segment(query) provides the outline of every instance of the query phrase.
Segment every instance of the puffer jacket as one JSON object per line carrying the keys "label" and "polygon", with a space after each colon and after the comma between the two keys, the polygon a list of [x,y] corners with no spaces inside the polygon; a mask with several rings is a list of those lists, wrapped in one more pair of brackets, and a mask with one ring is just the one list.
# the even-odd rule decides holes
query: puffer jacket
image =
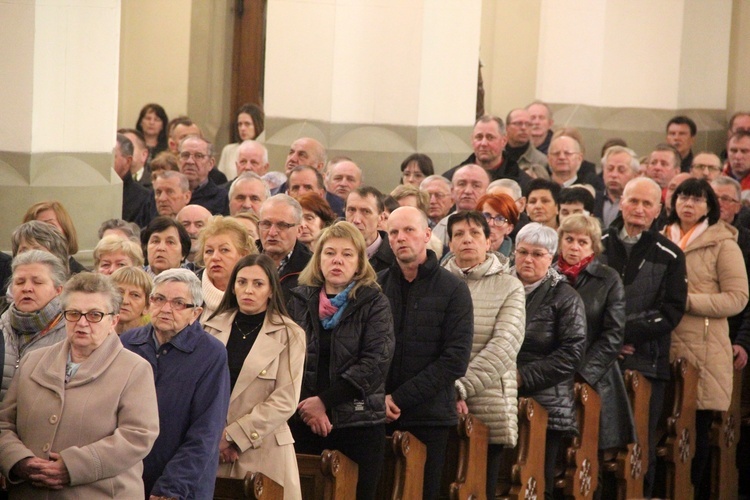
{"label": "puffer jacket", "polygon": [[685,315],[672,334],[671,359],[683,357],[700,369],[697,396],[698,409],[727,411],[730,403],[733,381],[733,353],[729,335],[727,318],[742,311],[748,300],[748,281],[742,254],[736,242],[737,230],[720,221],[709,227],[685,248],[685,255],[688,272],[688,297]]}
{"label": "puffer jacket", "polygon": [[631,410],[625,385],[617,360],[623,344],[625,323],[625,298],[623,284],[616,271],[594,259],[580,272],[574,286],[584,302],[587,324],[586,350],[578,374],[595,389],[601,400],[601,407],[599,437],[599,449],[606,449],[624,446],[635,441],[633,414]]}
{"label": "puffer jacket", "polygon": [[619,273],[625,288],[626,310],[625,338],[623,343],[634,345],[635,353],[626,357],[621,363],[621,369],[637,370],[647,377],[659,380],[668,380],[672,377],[669,359],[670,334],[680,321],[684,313],[687,294],[685,256],[678,246],[662,235],[654,231],[644,231],[628,253],[618,235],[623,226],[621,217],[603,234],[602,243],[604,250],[599,260]]}
{"label": "puffer jacket", "polygon": [[575,371],[579,368],[585,348],[586,336],[586,319],[583,301],[578,294],[556,270],[550,268],[542,283],[526,297],[526,328],[524,341],[519,352],[517,362],[521,380],[519,396],[532,397],[549,412],[548,429],[577,433],[575,404],[573,387]]}
{"label": "puffer jacket", "polygon": [[[19,336],[12,330],[10,317],[13,305],[0,316],[0,333],[2,331],[4,347],[4,358],[0,391],[0,403],[4,398],[4,396],[19,365],[21,358],[27,353],[39,348],[49,346],[57,343],[66,338],[65,323],[64,319],[59,320],[52,329],[41,336],[37,334],[31,341],[21,348],[19,345]],[[59,297],[52,300],[59,301]]]}
{"label": "puffer jacket", "polygon": [[[343,378],[359,391],[358,399],[343,402],[327,410],[332,425],[338,428],[368,426],[385,423],[385,383],[393,353],[394,339],[393,322],[389,303],[385,296],[375,287],[362,287],[357,291],[356,298],[350,298],[337,326],[332,331],[331,340],[329,373],[331,382]],[[292,290],[289,302],[289,315],[307,334],[307,356],[302,384],[301,400],[316,395],[321,325],[318,312],[320,287],[300,286]]]}
{"label": "puffer jacket", "polygon": [[524,337],[526,313],[524,289],[519,280],[508,274],[510,266],[506,257],[496,253],[488,253],[484,262],[465,273],[457,265],[452,254],[442,265],[453,274],[464,280],[470,291],[474,307],[474,333],[470,361],[465,375],[456,381],[456,388],[461,398],[466,401],[470,411],[489,426],[490,443],[515,447],[518,436],[516,358]]}

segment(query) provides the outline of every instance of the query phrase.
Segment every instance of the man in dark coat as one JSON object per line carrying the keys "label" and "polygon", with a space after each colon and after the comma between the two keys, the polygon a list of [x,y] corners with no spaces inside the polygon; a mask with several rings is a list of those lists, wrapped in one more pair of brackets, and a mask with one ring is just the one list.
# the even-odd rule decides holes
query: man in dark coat
{"label": "man in dark coat", "polygon": [[473,304],[467,285],[448,271],[440,267],[435,254],[426,248],[431,235],[426,215],[414,207],[400,207],[392,212],[388,220],[388,235],[396,260],[390,269],[381,272],[378,277],[384,293],[389,300],[393,314],[396,344],[393,359],[386,384],[386,417],[391,430],[401,430],[410,432],[426,445],[427,455],[424,472],[423,495],[425,499],[437,498],[445,456],[449,430],[457,424],[455,381],[465,374],[469,360],[473,336]]}
{"label": "man in dark coat", "polygon": [[150,195],[149,190],[133,180],[130,170],[133,159],[133,154],[134,150],[132,141],[125,135],[118,133],[116,144],[114,151],[114,169],[118,176],[122,179],[123,183],[122,219],[129,222],[135,222],[141,207],[148,202]]}
{"label": "man in dark coat", "polygon": [[[192,193],[190,203],[203,206],[214,215],[229,215],[228,200],[228,194],[227,190],[218,186],[209,176],[214,166],[213,149],[212,144],[198,136],[187,136],[179,145],[179,159],[180,171],[188,178],[190,189]],[[225,177],[223,182],[227,182]]]}
{"label": "man in dark coat", "polygon": [[395,259],[389,243],[387,233],[377,229],[380,222],[383,218],[384,210],[383,195],[374,187],[365,186],[353,190],[347,197],[345,210],[346,220],[359,229],[365,240],[367,255],[370,263],[376,272],[389,268],[394,263]]}
{"label": "man in dark coat", "polygon": [[643,177],[632,179],[626,186],[621,200],[622,226],[616,220],[604,234],[602,239],[603,249],[601,260],[619,273],[625,287],[626,311],[625,338],[621,354],[621,368],[638,370],[650,381],[652,388],[649,410],[649,467],[644,479],[644,496],[651,497],[654,482],[657,438],[656,428],[661,415],[670,375],[669,355],[672,330],[678,325],[685,311],[687,296],[687,284],[685,258],[679,247],[657,232],[648,230],[661,210],[661,187],[651,179]]}

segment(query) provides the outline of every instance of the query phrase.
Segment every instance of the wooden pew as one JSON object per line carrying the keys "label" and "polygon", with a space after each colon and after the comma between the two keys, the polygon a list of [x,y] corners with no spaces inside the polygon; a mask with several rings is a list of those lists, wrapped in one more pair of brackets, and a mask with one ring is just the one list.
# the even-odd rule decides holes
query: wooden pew
{"label": "wooden pew", "polygon": [[548,417],[547,411],[532,398],[519,398],[518,426],[519,434],[517,445],[512,454],[513,459],[506,467],[502,467],[498,484],[502,493],[499,498],[506,500],[514,500],[543,498],[545,489],[544,470],[546,446],[546,436]]}
{"label": "wooden pew", "polygon": [[626,386],[632,411],[635,419],[637,442],[628,444],[626,449],[622,449],[614,460],[607,462],[604,466],[606,471],[613,474],[616,482],[617,500],[643,497],[643,480],[648,467],[648,441],[649,405],[651,394],[651,383],[638,372],[633,370],[626,370],[624,376]]}
{"label": "wooden pew", "polygon": [[459,423],[450,433],[446,456],[445,464],[442,475],[442,490],[440,496],[453,500],[474,498],[479,499],[486,499],[486,483],[487,451],[489,435],[489,431],[486,425],[473,415],[459,415]]}
{"label": "wooden pew", "polygon": [[377,498],[394,500],[407,499],[417,499],[422,498],[423,490],[424,467],[426,459],[426,448],[424,444],[409,432],[396,431],[387,438],[383,471],[378,487]]}
{"label": "wooden pew", "polygon": [[[683,358],[678,358],[672,364],[672,378],[669,391],[672,395],[667,400],[672,402],[670,415],[667,419],[666,426],[667,435],[665,444],[657,447],[657,459],[661,461],[665,467],[665,474],[661,477],[657,470],[654,495],[670,498],[681,499],[693,498],[693,489],[690,476],[692,459],[695,453],[695,417],[697,404],[696,397],[697,385],[699,374],[698,369]],[[663,486],[664,492],[660,491]]]}
{"label": "wooden pew", "polygon": [[740,423],[741,419],[740,404],[742,392],[742,381],[741,372],[734,371],[732,397],[729,410],[725,412],[715,411],[710,433],[711,447],[711,498],[719,500],[736,500],[738,496],[738,473],[736,460],[738,443],[740,434]]}
{"label": "wooden pew", "polygon": [[278,500],[283,500],[284,496],[283,487],[260,472],[248,472],[244,479],[217,477],[215,485],[214,500],[245,500],[249,499]]}
{"label": "wooden pew", "polygon": [[335,450],[324,450],[320,456],[300,454],[296,455],[300,475],[302,498],[316,500],[344,500],[355,499],[358,476],[358,468],[357,464],[340,452]]}
{"label": "wooden pew", "polygon": [[598,458],[598,443],[599,423],[601,411],[601,401],[598,394],[589,384],[578,382],[574,386],[579,436],[573,438],[565,456],[565,463],[566,467],[564,477],[556,481],[555,487],[563,490],[565,498],[582,499],[591,499],[598,486],[599,463]]}

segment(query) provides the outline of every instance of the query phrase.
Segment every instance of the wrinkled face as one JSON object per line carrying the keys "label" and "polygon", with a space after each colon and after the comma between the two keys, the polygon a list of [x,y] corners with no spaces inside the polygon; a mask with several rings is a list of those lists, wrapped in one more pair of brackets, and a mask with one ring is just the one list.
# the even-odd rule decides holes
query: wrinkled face
{"label": "wrinkled face", "polygon": [[552,141],[548,153],[548,160],[550,168],[555,175],[562,179],[566,180],[576,176],[583,160],[583,156],[580,151],[580,147],[574,139],[566,136],[562,136]]}
{"label": "wrinkled face", "polygon": [[191,205],[179,212],[176,219],[186,230],[192,242],[197,241],[201,230],[204,228],[211,216],[211,213],[199,206]]}
{"label": "wrinkled face", "polygon": [[78,312],[84,314],[94,311],[105,314],[100,322],[91,322],[83,315],[75,322],[66,320],[66,327],[67,339],[72,348],[89,353],[100,346],[118,322],[118,314],[113,316],[109,298],[101,293],[95,293],[73,292],[68,295],[64,310]]}
{"label": "wrinkled face", "polygon": [[148,111],[141,120],[140,124],[142,129],[145,136],[158,136],[165,124],[161,120],[154,111]]}
{"label": "wrinkled face", "polygon": [[313,193],[317,194],[323,198],[325,198],[325,190],[319,187],[317,176],[314,172],[306,169],[306,170],[295,172],[290,175],[288,181],[288,194],[293,197],[296,198],[308,193]]}
{"label": "wrinkled face", "polygon": [[531,128],[530,132],[532,136],[541,138],[545,136],[549,130],[552,124],[549,114],[546,107],[540,104],[534,104],[528,107],[528,110],[530,114]]}
{"label": "wrinkled face", "polygon": [[487,123],[480,122],[475,125],[472,137],[472,145],[476,158],[477,162],[483,165],[494,166],[500,163],[503,150],[507,142],[507,137],[501,133],[496,122],[491,121]]}
{"label": "wrinkled face", "polygon": [[245,267],[239,270],[236,276],[234,287],[234,292],[237,299],[239,309],[244,314],[249,315],[258,314],[266,310],[272,295],[272,290],[269,278],[261,267],[257,265]]}
{"label": "wrinkled face", "polygon": [[661,193],[655,187],[645,183],[638,183],[630,187],[625,193],[621,201],[621,208],[625,226],[641,231],[648,229],[658,215],[661,209]]}
{"label": "wrinkled face", "polygon": [[416,161],[412,161],[405,167],[402,173],[402,183],[405,185],[412,185],[415,187],[419,188],[421,183],[425,179],[425,175],[419,167],[418,163]]}
{"label": "wrinkled face", "polygon": [[378,226],[383,217],[378,211],[378,205],[373,195],[367,195],[362,197],[357,193],[350,193],[347,199],[345,212],[346,220],[354,225],[359,229],[368,245],[372,244],[377,238],[377,232]]}
{"label": "wrinkled face", "polygon": [[467,268],[475,266],[484,261],[490,248],[490,239],[485,236],[483,229],[480,225],[470,221],[462,221],[455,223],[452,227],[452,235],[449,242],[449,247],[451,251],[456,257],[456,262],[460,268]]}
{"label": "wrinkled face", "polygon": [[321,157],[318,145],[310,139],[306,138],[296,140],[291,146],[287,157],[285,167],[285,172],[288,177],[293,168],[301,165],[310,166],[320,171],[322,167]]}
{"label": "wrinkled face", "polygon": [[281,259],[291,252],[296,242],[299,230],[298,225],[294,219],[294,213],[293,208],[284,203],[266,203],[261,208],[260,221],[259,225],[260,231],[260,237],[264,253],[274,258]]}
{"label": "wrinkled face", "polygon": [[358,166],[352,162],[348,161],[342,161],[333,166],[329,175],[328,191],[345,200],[351,191],[361,186],[361,172]]}
{"label": "wrinkled face", "polygon": [[122,296],[123,300],[120,311],[120,322],[125,323],[130,323],[139,320],[146,312],[147,298],[144,290],[137,286],[118,282],[117,286],[119,291]]}
{"label": "wrinkled face", "polygon": [[208,144],[199,138],[191,138],[182,143],[179,155],[180,171],[188,178],[190,185],[196,187],[206,180],[211,169],[213,168],[214,162],[213,158],[209,156]]}
{"label": "wrinkled face", "polygon": [[254,123],[252,118],[249,114],[245,113],[239,113],[237,121],[238,133],[241,140],[245,140],[254,139],[256,136]]}
{"label": "wrinkled face", "polygon": [[233,216],[241,212],[248,212],[252,211],[257,214],[260,210],[261,206],[266,199],[266,189],[262,182],[255,179],[243,180],[235,184],[229,204],[230,214]]}
{"label": "wrinkled face", "polygon": [[621,152],[621,153],[612,154],[607,157],[603,170],[603,177],[608,193],[615,196],[621,196],[625,186],[630,180],[636,176],[636,172],[630,166],[632,159],[628,153]]}
{"label": "wrinkled face", "polygon": [[679,163],[675,167],[674,160],[674,154],[670,151],[653,151],[649,156],[646,171],[646,175],[655,181],[663,188],[667,187],[670,181],[679,171]]}
{"label": "wrinkled face", "polygon": [[527,111],[523,109],[519,109],[512,112],[510,116],[510,120],[507,124],[507,130],[508,144],[512,147],[519,147],[529,142],[532,124],[531,119],[531,114]]}
{"label": "wrinkled face", "polygon": [[579,214],[590,215],[588,211],[585,210],[583,203],[579,202],[573,203],[561,203],[559,210],[559,222],[561,223],[568,217],[572,215]]}
{"label": "wrinkled face", "polygon": [[211,283],[222,291],[224,290],[234,267],[240,258],[244,256],[244,252],[240,251],[236,241],[232,234],[226,233],[222,233],[210,237],[205,240],[203,251],[203,256],[206,272]]}
{"label": "wrinkled face", "polygon": [[481,167],[475,166],[464,166],[455,172],[452,181],[452,196],[457,210],[473,210],[476,206],[479,199],[484,195],[489,184],[489,179],[487,174]]}
{"label": "wrinkled face", "polygon": [[568,264],[572,265],[576,265],[582,260],[588,257],[594,253],[592,243],[591,237],[587,234],[579,232],[564,232],[560,239],[560,246],[559,253]]}
{"label": "wrinkled face", "polygon": [[518,278],[523,284],[528,285],[532,284],[542,279],[547,272],[554,256],[545,248],[540,245],[534,245],[524,242],[517,243],[515,254],[515,264]]}
{"label": "wrinkled face", "polygon": [[120,268],[134,265],[134,263],[130,257],[122,252],[118,251],[101,255],[99,261],[96,271],[101,274],[110,275]]}
{"label": "wrinkled face", "polygon": [[182,260],[182,249],[178,231],[175,227],[170,227],[163,231],[151,234],[147,244],[147,251],[148,261],[152,271],[157,275],[166,269],[179,268]]}
{"label": "wrinkled face", "polygon": [[718,156],[708,153],[700,153],[693,158],[690,174],[695,178],[704,179],[710,182],[721,175],[721,161]]}
{"label": "wrinkled face", "polygon": [[729,140],[727,149],[728,159],[732,173],[740,179],[745,177],[750,171],[750,137],[743,137],[738,139],[734,138]]}
{"label": "wrinkled face", "polygon": [[12,276],[11,291],[14,307],[22,312],[35,312],[40,310],[46,306],[53,298],[59,295],[62,290],[62,286],[55,286],[51,274],[51,269],[45,264],[36,263],[18,266]]}
{"label": "wrinkled face", "polygon": [[527,213],[531,221],[547,225],[551,223],[558,214],[558,207],[551,192],[546,189],[538,189],[529,193],[526,208]]}
{"label": "wrinkled face", "polygon": [[674,123],[668,126],[666,140],[668,144],[674,147],[680,154],[683,158],[688,155],[694,142],[694,137],[692,137],[689,125]]}
{"label": "wrinkled face", "polygon": [[429,200],[428,215],[431,220],[438,221],[448,215],[453,202],[451,194],[451,189],[444,183],[440,181],[432,181],[423,189],[429,194]]}
{"label": "wrinkled face", "polygon": [[707,215],[708,211],[708,205],[705,197],[692,196],[684,194],[680,194],[677,196],[675,209],[683,228],[689,228],[698,223],[701,219]]}
{"label": "wrinkled face", "polygon": [[320,250],[320,260],[321,271],[325,280],[327,293],[337,293],[345,289],[353,279],[358,267],[358,254],[356,248],[351,240],[343,238],[329,238],[322,246]]}
{"label": "wrinkled face", "polygon": [[267,161],[265,161],[265,153],[261,145],[255,144],[248,144],[240,147],[238,151],[238,157],[236,163],[237,175],[250,171],[262,176],[266,174],[269,169],[269,165]]}
{"label": "wrinkled face", "polygon": [[679,173],[672,178],[669,183],[666,190],[665,194],[665,198],[664,202],[668,211],[671,211],[672,208],[671,203],[672,197],[674,193],[681,183],[690,178],[690,175],[686,173]]}
{"label": "wrinkled face", "polygon": [[173,304],[191,304],[192,300],[187,283],[178,282],[165,282],[156,286],[151,295],[149,310],[152,325],[157,332],[168,337],[174,336],[196,320],[202,312],[202,307],[187,307],[181,309]]}
{"label": "wrinkled face", "polygon": [[44,210],[38,213],[36,219],[37,221],[44,222],[53,226],[61,233],[59,234],[64,234],[63,229],[54,211],[50,209]]}
{"label": "wrinkled face", "polygon": [[724,185],[712,184],[713,189],[719,201],[721,215],[720,216],[721,220],[729,224],[733,223],[737,214],[738,214],[742,205],[740,200],[737,194],[737,190],[731,185]]}
{"label": "wrinkled face", "polygon": [[323,220],[314,212],[303,208],[303,213],[298,240],[307,245],[311,245],[315,241],[322,230],[323,226]]}
{"label": "wrinkled face", "polygon": [[494,251],[498,250],[502,244],[506,236],[512,232],[514,227],[504,216],[504,215],[494,209],[489,203],[485,203],[482,208],[482,212],[488,222],[490,229],[490,233],[491,249]]}
{"label": "wrinkled face", "polygon": [[399,208],[390,214],[387,224],[389,241],[391,247],[397,259],[400,264],[408,264],[419,261],[426,253],[427,243],[430,241],[431,231],[421,219],[416,210],[409,208]]}
{"label": "wrinkled face", "polygon": [[175,217],[189,202],[191,198],[191,191],[184,191],[180,185],[180,180],[178,177],[164,178],[159,177],[153,182],[154,194],[157,210],[160,215],[171,217]]}

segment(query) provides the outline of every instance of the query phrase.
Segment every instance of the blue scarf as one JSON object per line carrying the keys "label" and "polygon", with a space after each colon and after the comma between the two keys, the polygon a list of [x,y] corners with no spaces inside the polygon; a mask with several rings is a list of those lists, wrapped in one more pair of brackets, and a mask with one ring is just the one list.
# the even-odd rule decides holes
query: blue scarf
{"label": "blue scarf", "polygon": [[348,304],[348,296],[355,283],[354,281],[348,285],[346,289],[339,293],[333,298],[329,300],[325,292],[325,287],[321,288],[319,313],[323,308],[334,313],[330,315],[320,315],[320,320],[323,327],[327,330],[335,328],[338,324],[345,309]]}

